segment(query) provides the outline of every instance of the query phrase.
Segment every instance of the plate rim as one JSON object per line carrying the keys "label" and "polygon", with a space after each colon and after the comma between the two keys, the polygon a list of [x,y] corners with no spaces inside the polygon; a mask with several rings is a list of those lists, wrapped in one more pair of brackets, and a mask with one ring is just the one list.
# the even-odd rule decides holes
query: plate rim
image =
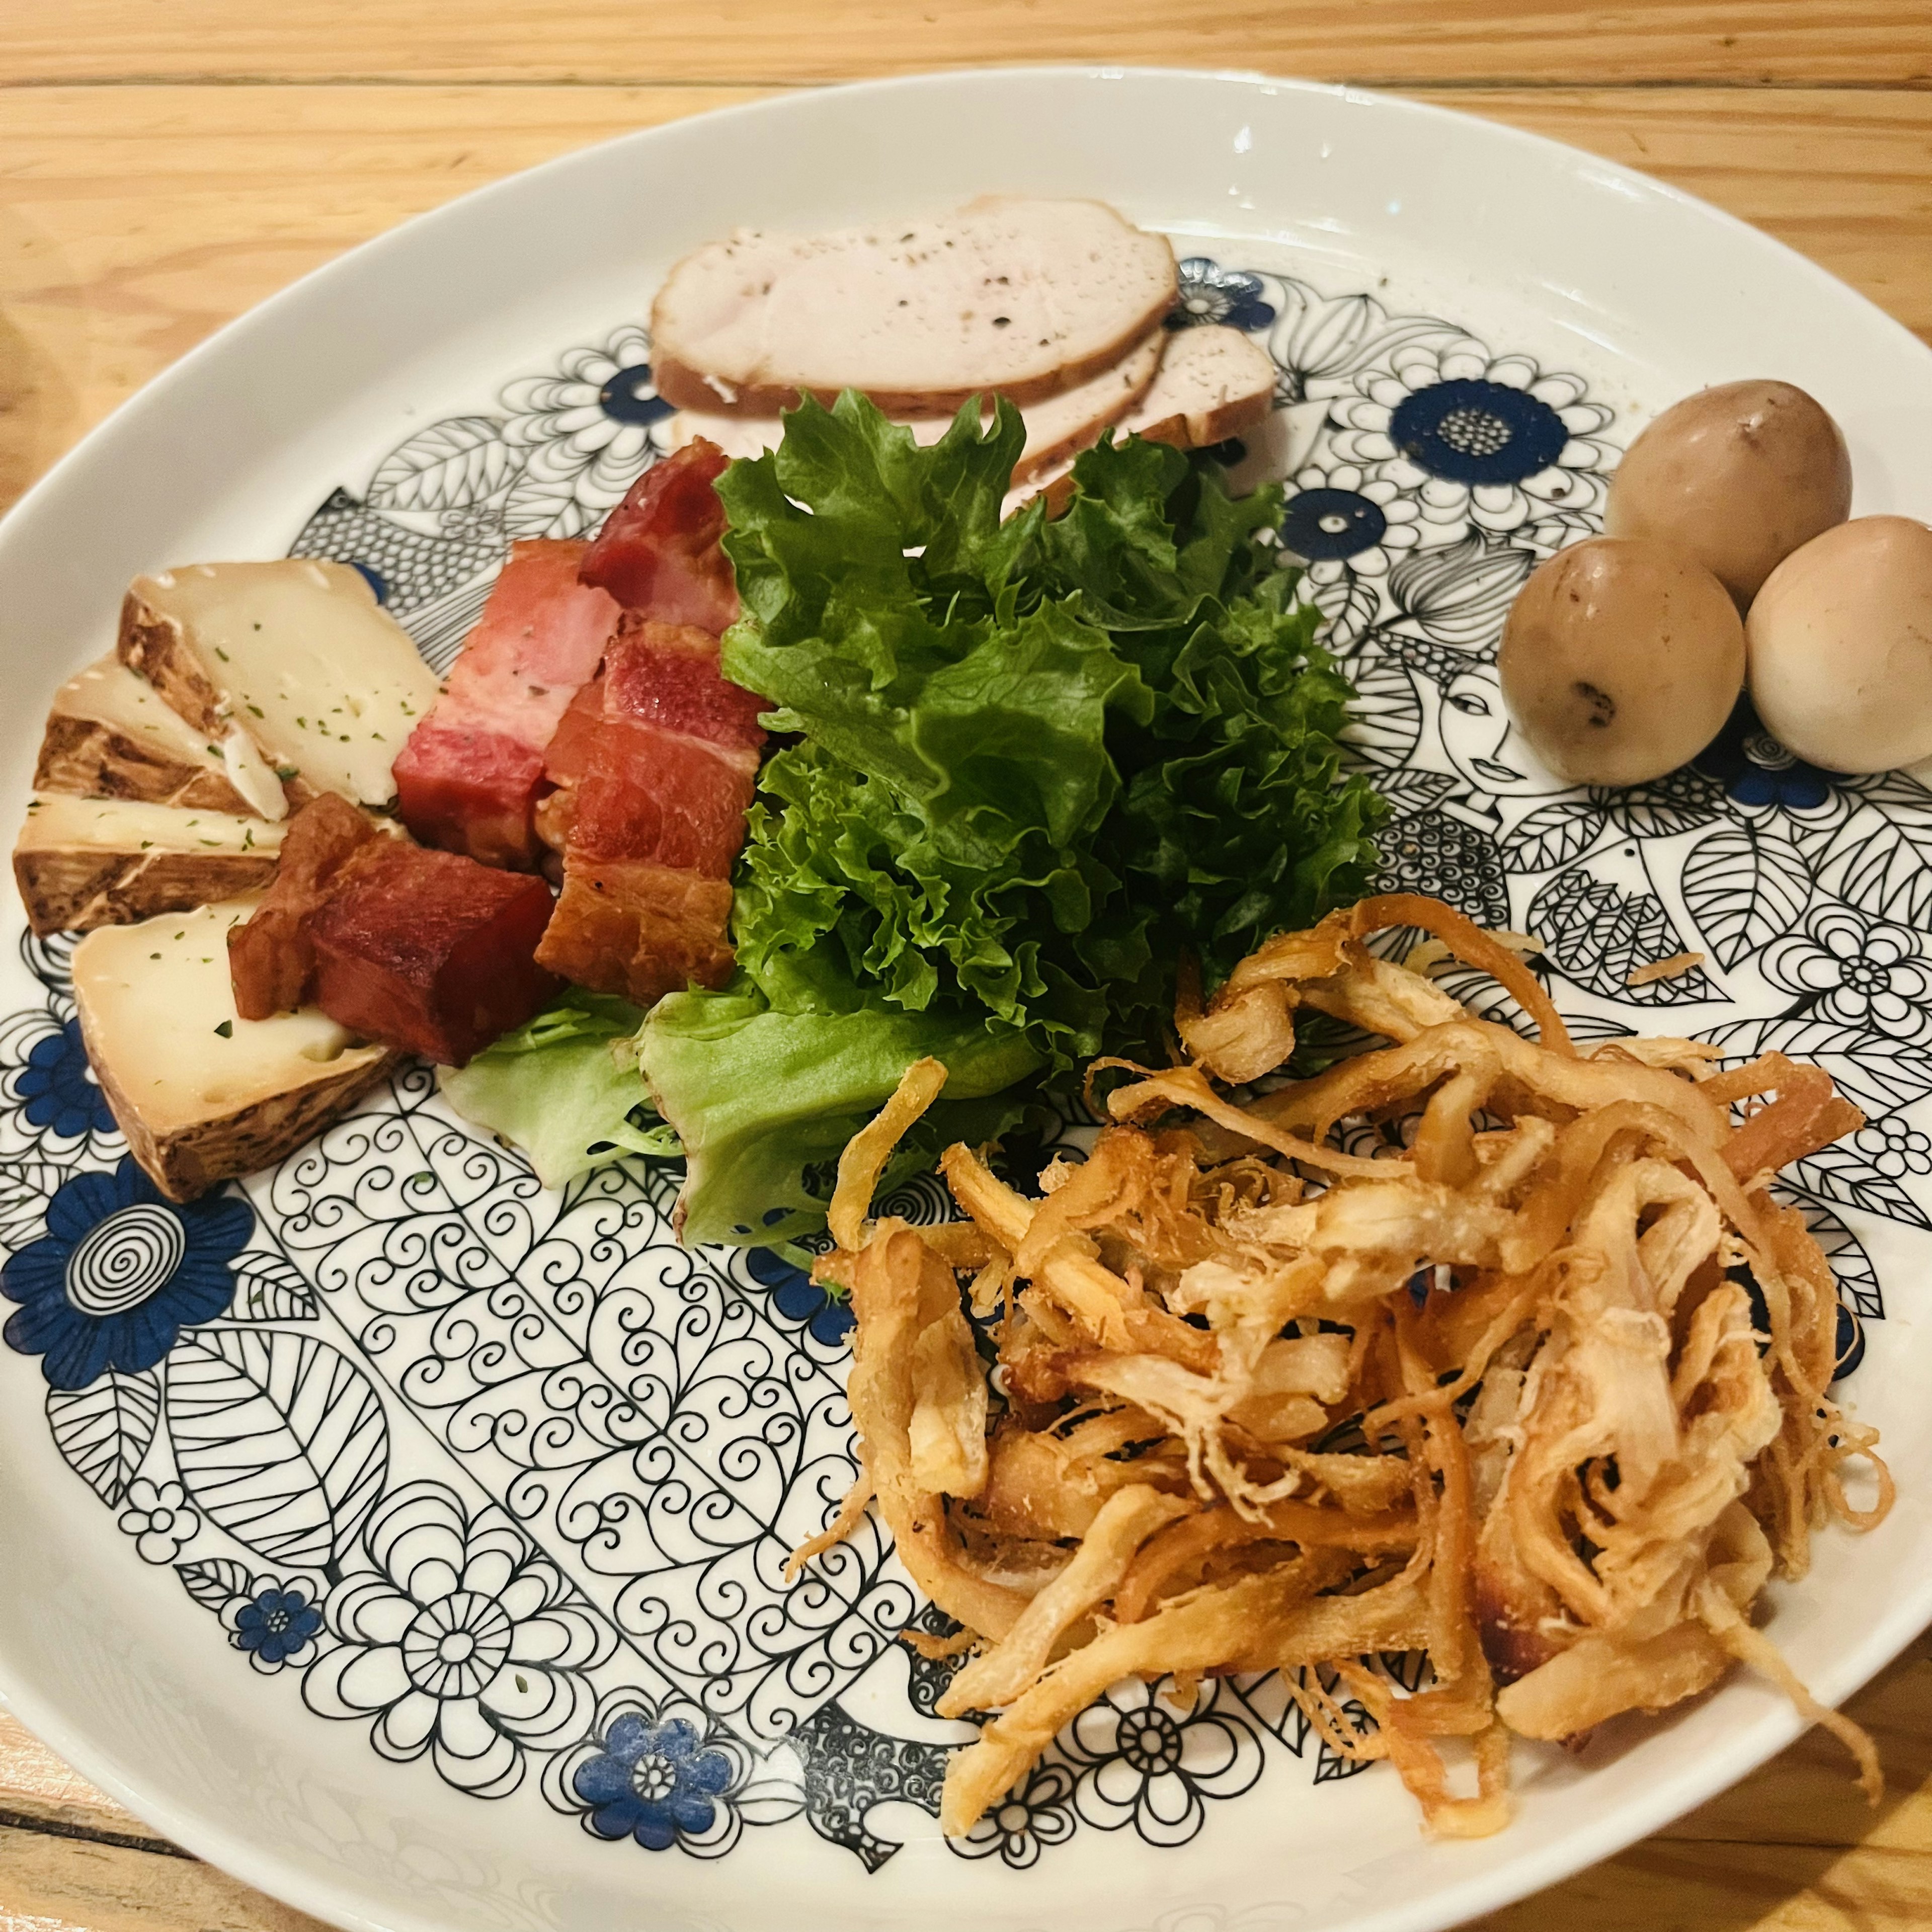
{"label": "plate rim", "polygon": [[[621,147],[641,147],[702,123],[784,114],[802,101],[862,100],[884,94],[1027,80],[1084,84],[1168,80],[1330,98],[1381,112],[1482,128],[1489,140],[1538,155],[1545,166],[1588,164],[1600,183],[1616,182],[1690,216],[1718,223],[1787,276],[1800,271],[1814,287],[1857,302],[1904,345],[1931,359],[1932,348],[1862,291],[1765,230],[1673,184],[1550,136],[1437,101],[1344,82],[1316,81],[1246,68],[1109,62],[1053,62],[960,66],[787,91],[616,134],[513,172],[414,214],[334,256],[228,321],[140,386],[65,452],[0,518],[0,554],[21,540],[100,445],[168,400],[251,332],[270,327],[336,280],[362,273],[390,251],[407,252],[429,226],[472,218],[489,200],[526,193],[535,180],[560,178]],[[199,1858],[280,1902],[354,1932],[443,1932],[437,1919],[403,1900],[374,1899],[346,1869],[321,1876],[200,1811],[177,1805],[163,1784],[122,1774],[120,1754],[23,1676],[0,1648],[0,1697],[27,1727],[112,1800]],[[1348,1932],[1438,1932],[1542,1890],[1614,1855],[1742,1780],[1809,1728],[1784,1702],[1767,1708],[1714,1754],[1690,1760],[1654,1784],[1648,1798],[1626,1802],[1598,1820],[1413,1899],[1358,1914],[1347,1921]],[[1816,1676],[1820,1701],[1837,1706],[1883,1670],[1932,1620],[1932,1575],[1928,1576]]]}

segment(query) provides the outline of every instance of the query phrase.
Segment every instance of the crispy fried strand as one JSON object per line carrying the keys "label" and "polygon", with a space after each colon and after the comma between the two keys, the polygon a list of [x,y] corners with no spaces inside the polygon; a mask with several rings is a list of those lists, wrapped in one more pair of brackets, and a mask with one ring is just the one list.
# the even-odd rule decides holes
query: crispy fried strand
{"label": "crispy fried strand", "polygon": [[880,1172],[907,1130],[919,1119],[942,1090],[948,1075],[945,1066],[936,1059],[927,1058],[910,1064],[880,1112],[852,1138],[841,1154],[835,1189],[828,1212],[828,1226],[839,1249],[855,1251],[863,1244],[865,1222]]}
{"label": "crispy fried strand", "polygon": [[[800,1563],[848,1532],[868,1491],[917,1586],[964,1627],[956,1640],[914,1639],[929,1656],[973,1650],[940,1701],[941,1713],[996,1712],[948,1768],[941,1822],[964,1833],[1026,1772],[1063,1725],[1120,1677],[1166,1678],[1184,1702],[1213,1674],[1271,1671],[1338,1755],[1390,1762],[1437,1835],[1480,1836],[1508,1821],[1510,1738],[1571,1738],[1619,1713],[1666,1710],[1746,1664],[1846,1742],[1874,1793],[1878,1765],[1864,1732],[1816,1704],[1750,1618],[1773,1569],[1802,1575],[1822,1526],[1870,1527],[1893,1496],[1874,1436],[1831,1400],[1839,1305],[1829,1266],[1802,1216],[1766,1191],[1774,1172],[1860,1123],[1822,1070],[1776,1055],[1722,1070],[1695,1042],[1618,1040],[1580,1058],[1520,952],[1433,900],[1395,893],[1268,943],[1236,968],[1208,1004],[1184,982],[1175,1020],[1186,1064],[1130,1070],[1086,1160],[1055,1160],[1032,1198],[962,1146],[940,1163],[968,1224],[944,1232],[866,1221],[877,1174],[938,1084],[917,1067],[842,1160],[827,1276],[850,1283],[857,1322],[849,1398],[863,1448],[861,1481]],[[1424,976],[1370,954],[1363,936],[1394,924],[1497,977],[1538,1027],[1539,1042],[1471,1016]],[[1306,1006],[1391,1042],[1239,1101],[1226,1093],[1278,1070]],[[989,1376],[962,1305],[962,1278],[981,1321],[998,1316],[998,1369]],[[1870,1508],[1846,1497],[1852,1460],[1873,1472]],[[1452,1786],[1455,1754],[1473,1759],[1476,1787]]]}

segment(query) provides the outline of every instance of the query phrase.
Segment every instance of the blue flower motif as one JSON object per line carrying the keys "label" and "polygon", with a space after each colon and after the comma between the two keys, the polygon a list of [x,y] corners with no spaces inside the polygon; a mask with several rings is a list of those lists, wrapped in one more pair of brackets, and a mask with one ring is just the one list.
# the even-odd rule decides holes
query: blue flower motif
{"label": "blue flower motif", "polygon": [[1398,452],[1429,474],[1469,485],[1517,484],[1553,465],[1570,440],[1570,432],[1554,407],[1525,389],[1487,380],[1454,379],[1418,388],[1399,404],[1390,418],[1389,434]]}
{"label": "blue flower motif", "polygon": [[1838,1308],[1834,1337],[1834,1366],[1832,1378],[1834,1383],[1849,1378],[1861,1366],[1865,1352],[1865,1339],[1862,1324],[1855,1312],[1842,1301]]}
{"label": "blue flower motif", "polygon": [[855,1323],[848,1300],[832,1296],[824,1287],[813,1283],[807,1273],[770,1249],[752,1249],[746,1253],[746,1268],[754,1279],[771,1291],[772,1303],[778,1312],[791,1320],[805,1322],[812,1337],[826,1346],[836,1346],[846,1340]]}
{"label": "blue flower motif", "polygon": [[674,406],[656,395],[651,366],[646,362],[639,362],[616,370],[600,386],[598,404],[606,416],[620,424],[648,426],[664,419],[674,412]]}
{"label": "blue flower motif", "polygon": [[1330,488],[1305,488],[1288,500],[1281,524],[1282,543],[1286,550],[1307,561],[1341,560],[1370,549],[1380,542],[1388,529],[1388,519],[1380,506],[1359,491]]}
{"label": "blue flower motif", "polygon": [[235,1286],[228,1264],[249,1239],[254,1216],[245,1200],[216,1196],[182,1206],[165,1201],[130,1156],[112,1172],[85,1172],[63,1184],[47,1204],[46,1235],[14,1254],[0,1268],[0,1294],[22,1305],[5,1322],[4,1340],[20,1353],[40,1355],[47,1384],[62,1390],[86,1388],[110,1369],[132,1374],[154,1366],[172,1346],[182,1328],[219,1316],[229,1305]]}
{"label": "blue flower motif", "polygon": [[58,1033],[46,1035],[34,1044],[16,1084],[28,1121],[36,1127],[49,1128],[62,1138],[78,1138],[90,1132],[106,1134],[116,1130],[116,1124],[104,1096],[92,1075],[76,1019],[68,1019]]}
{"label": "blue flower motif", "polygon": [[1695,761],[1698,767],[1720,781],[1734,801],[1748,807],[1776,806],[1793,811],[1813,810],[1824,804],[1832,792],[1834,775],[1790,754],[1765,731],[1748,698],[1741,698],[1721,733]]}
{"label": "blue flower motif", "polygon": [[1264,285],[1257,274],[1222,267],[1210,257],[1196,256],[1184,259],[1178,266],[1178,292],[1176,306],[1166,320],[1171,329],[1208,324],[1224,326],[1250,332],[1268,327],[1276,320],[1276,308],[1263,299]]}
{"label": "blue flower motif", "polygon": [[236,1648],[248,1652],[260,1668],[277,1670],[309,1646],[322,1628],[322,1615],[302,1588],[271,1584],[235,1612],[232,1641]]}
{"label": "blue flower motif", "polygon": [[608,1840],[631,1836],[643,1847],[654,1851],[668,1849],[682,1833],[697,1836],[711,1830],[716,1820],[717,1799],[732,1783],[735,1768],[726,1753],[702,1748],[699,1732],[682,1718],[656,1724],[633,1711],[614,1719],[594,1754],[578,1765],[572,1781],[576,1796],[590,1808],[588,1822],[592,1832]]}

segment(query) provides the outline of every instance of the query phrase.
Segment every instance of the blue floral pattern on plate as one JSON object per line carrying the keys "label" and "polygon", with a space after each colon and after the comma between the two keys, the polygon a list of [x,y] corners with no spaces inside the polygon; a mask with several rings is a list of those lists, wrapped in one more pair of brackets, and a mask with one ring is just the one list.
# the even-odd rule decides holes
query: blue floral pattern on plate
{"label": "blue floral pattern on plate", "polygon": [[246,1241],[254,1219],[244,1202],[217,1196],[182,1207],[166,1201],[129,1155],[111,1172],[83,1171],[64,1183],[46,1205],[46,1234],[12,1254],[0,1269],[0,1293],[21,1305],[4,1325],[5,1342],[20,1352],[40,1356],[46,1382],[56,1390],[82,1390],[110,1370],[128,1374],[152,1369],[166,1355],[184,1328],[220,1315],[233,1295],[234,1280],[227,1266]]}
{"label": "blue floral pattern on plate", "polygon": [[[600,1844],[704,1859],[730,1854],[748,1828],[806,1828],[876,1870],[897,1853],[894,1807],[935,1811],[950,1747],[929,1731],[953,1663],[904,1655],[895,1634],[952,1628],[912,1592],[874,1521],[793,1582],[784,1557],[829,1519],[856,1474],[843,1390],[850,1312],[785,1254],[682,1251],[669,1232],[674,1173],[627,1161],[547,1193],[518,1157],[454,1122],[414,1066],[279,1169],[183,1208],[162,1200],[130,1161],[79,1048],[65,935],[20,942],[38,998],[0,1024],[0,1292],[16,1305],[4,1330],[62,1457],[128,1538],[130,1558],[169,1569],[280,1710],[353,1726],[380,1755],[480,1799],[546,1804]],[[1382,884],[1437,892],[1486,924],[1534,932],[1537,969],[1586,1042],[1666,1029],[1708,1040],[1729,1060],[1778,1049],[1820,1060],[1868,1123],[1785,1178],[1840,1279],[1841,1376],[1882,1343],[1886,1294],[1861,1232],[1932,1234],[1932,792],[1902,773],[1845,778],[1800,764],[1743,706],[1693,766],[1621,792],[1558,786],[1526,754],[1501,701],[1494,654],[1508,602],[1540,557],[1599,526],[1613,415],[1581,376],[1372,296],[1190,256],[1173,326],[1218,322],[1250,332],[1275,360],[1280,418],[1252,446],[1288,451],[1282,540],[1358,687],[1350,749],[1392,802]],[[438,668],[448,664],[515,538],[582,534],[668,446],[644,331],[629,323],[503,386],[494,405],[422,427],[319,506],[291,548],[363,568]],[[1316,1786],[1353,1777],[1273,1675],[1118,1687],[1078,1718],[953,1853],[1024,1871],[1088,1831],[1174,1846],[1292,1763]],[[880,1206],[918,1222],[949,1212],[943,1184],[916,1176]],[[1684,950],[1703,959],[1682,977],[1632,987],[1635,967]],[[1451,972],[1444,983],[1499,1020],[1513,1017],[1492,986]]]}

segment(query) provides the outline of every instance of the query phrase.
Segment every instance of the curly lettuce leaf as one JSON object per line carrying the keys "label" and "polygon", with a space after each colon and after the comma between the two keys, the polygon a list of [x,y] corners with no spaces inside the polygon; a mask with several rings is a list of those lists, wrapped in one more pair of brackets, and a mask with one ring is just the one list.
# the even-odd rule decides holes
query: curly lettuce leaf
{"label": "curly lettuce leaf", "polygon": [[674,994],[651,1012],[635,1048],[664,1129],[638,1112],[636,1080],[610,1054],[626,1018],[579,995],[453,1076],[459,1106],[536,1148],[546,1178],[591,1165],[596,1143],[657,1152],[675,1130],[688,1162],[680,1226],[687,1240],[784,1242],[820,1227],[839,1152],[917,1058],[932,1054],[951,1070],[943,1097],[900,1148],[892,1173],[928,1166],[950,1139],[987,1140],[1011,1128],[1041,1087],[1103,1051],[1157,1051],[1183,956],[1196,958],[1211,986],[1253,945],[1366,890],[1384,808],[1361,778],[1342,772],[1338,741],[1349,692],[1268,538],[1282,507],[1277,486],[1232,498],[1209,469],[1163,445],[1110,440],[1078,458],[1067,513],[1000,517],[1024,427],[1004,404],[986,426],[971,404],[927,447],[850,394],[829,411],[810,401],[788,416],[781,447],[720,479],[743,615],[724,640],[725,674],[770,700],[770,726],[794,736],[765,763],[734,883],[738,980],[726,992]]}
{"label": "curly lettuce leaf", "polygon": [[744,982],[724,992],[689,992],[668,995],[652,1009],[638,1038],[638,1060],[659,1112],[680,1131],[688,1169],[678,1208],[682,1240],[762,1244],[794,1239],[821,1228],[840,1151],[890,1096],[911,1062],[930,1054],[948,1067],[944,1095],[900,1147],[883,1184],[933,1164],[942,1148],[959,1138],[976,1142],[994,1138],[1017,1120],[1024,1105],[1016,1091],[1041,1063],[1023,1034],[976,1020],[947,1020],[866,1007],[842,1012],[780,1012]]}
{"label": "curly lettuce leaf", "polygon": [[1164,445],[1107,441],[1077,459],[1072,504],[1052,522],[1034,508],[1002,526],[994,485],[1018,446],[1018,417],[1004,405],[984,432],[969,405],[939,442],[924,448],[850,394],[830,412],[809,402],[789,416],[780,448],[722,479],[746,615],[725,639],[726,670],[778,707],[770,722],[803,738],[766,764],[740,870],[733,931],[742,964],[775,1009],[972,1015],[1024,1030],[1050,1068],[1065,1070],[1109,1045],[1130,1049],[1156,1037],[1182,952],[1199,957],[1211,984],[1252,944],[1366,890],[1382,807],[1362,779],[1342,776],[1336,740],[1349,688],[1312,638],[1318,614],[1294,604],[1294,576],[1257,536],[1279,520],[1279,487],[1232,499],[1210,472]]}
{"label": "curly lettuce leaf", "polygon": [[622,999],[572,988],[546,1010],[473,1057],[465,1067],[440,1070],[440,1089],[463,1118],[509,1141],[524,1152],[543,1184],[555,1188],[625,1152],[668,1159],[680,1150],[674,1130],[650,1117],[649,1098],[638,1070],[634,1039],[644,1016]]}
{"label": "curly lettuce leaf", "polygon": [[1387,807],[1360,775],[1342,773],[1339,739],[1352,688],[1313,640],[1319,614],[1310,606],[1292,606],[1286,574],[1276,572],[1247,598],[1209,608],[1190,630],[1136,633],[1120,640],[1159,697],[1152,721],[1121,726],[1114,742],[1131,776],[1121,806],[1104,828],[1098,851],[1132,898],[1168,908],[1210,991],[1240,958],[1275,932],[1303,928],[1368,891],[1377,861],[1372,832],[1387,817]]}

